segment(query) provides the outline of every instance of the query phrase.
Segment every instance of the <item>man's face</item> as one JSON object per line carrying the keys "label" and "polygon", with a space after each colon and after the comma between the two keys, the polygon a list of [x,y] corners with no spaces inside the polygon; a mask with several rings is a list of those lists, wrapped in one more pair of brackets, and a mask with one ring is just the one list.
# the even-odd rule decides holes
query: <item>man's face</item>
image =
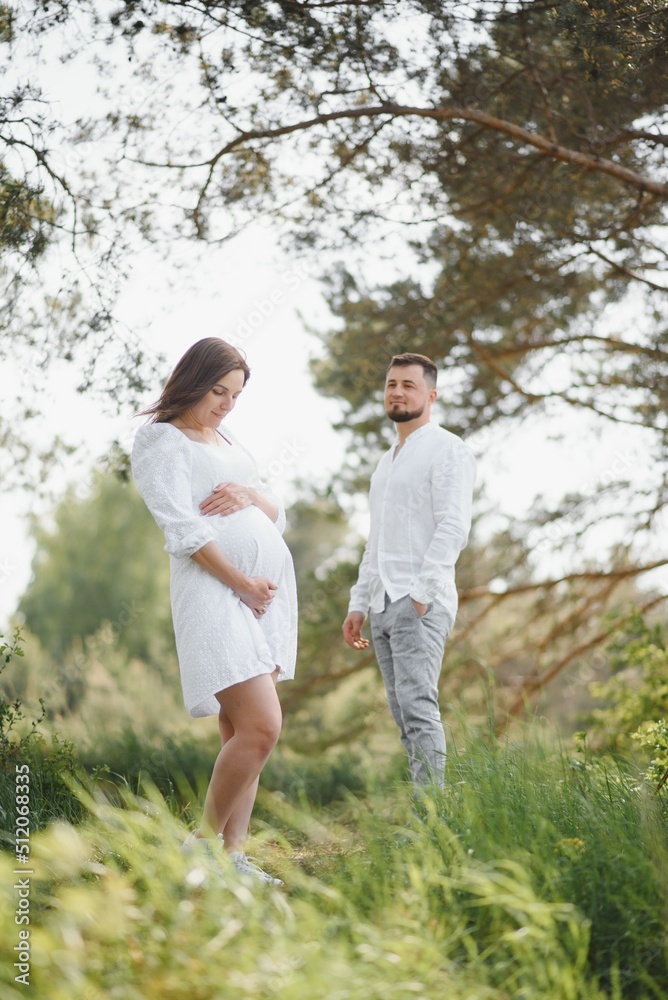
{"label": "man's face", "polygon": [[436,390],[431,388],[425,379],[425,372],[421,365],[398,366],[392,367],[388,373],[386,379],[384,401],[386,412],[389,419],[397,423],[409,421],[421,417],[426,407],[431,405],[436,397]]}

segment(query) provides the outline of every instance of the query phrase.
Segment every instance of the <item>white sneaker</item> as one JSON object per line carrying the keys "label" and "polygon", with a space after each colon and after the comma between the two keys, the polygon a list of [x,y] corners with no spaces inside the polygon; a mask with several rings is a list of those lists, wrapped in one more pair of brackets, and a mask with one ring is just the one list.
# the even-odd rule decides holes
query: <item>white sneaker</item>
{"label": "white sneaker", "polygon": [[220,832],[216,838],[204,838],[198,836],[199,831],[195,830],[189,834],[181,846],[180,850],[185,854],[190,855],[197,851],[206,851],[212,858],[219,859],[221,855],[223,846],[223,836]]}
{"label": "white sneaker", "polygon": [[206,885],[214,885],[220,888],[228,888],[228,883],[223,874],[221,863],[224,855],[222,834],[218,834],[216,838],[205,838],[197,836],[198,830],[191,832],[180,847],[181,852],[189,858],[189,870],[186,875],[186,884],[191,888],[201,888]]}
{"label": "white sneaker", "polygon": [[239,874],[252,877],[254,879],[264,884],[283,885],[284,883],[281,879],[273,877],[264,871],[257,865],[252,862],[243,851],[229,852],[229,857],[232,862],[234,868]]}

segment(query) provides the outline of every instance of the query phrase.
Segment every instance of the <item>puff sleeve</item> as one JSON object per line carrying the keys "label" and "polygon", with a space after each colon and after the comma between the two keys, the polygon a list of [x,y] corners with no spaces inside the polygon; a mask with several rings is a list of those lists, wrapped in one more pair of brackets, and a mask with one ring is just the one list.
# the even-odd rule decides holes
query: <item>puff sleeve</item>
{"label": "puff sleeve", "polygon": [[210,520],[197,512],[193,505],[191,485],[191,469],[192,453],[187,437],[167,423],[141,425],[136,434],[131,457],[133,476],[139,492],[156,522],[166,536],[165,551],[177,558],[189,557],[216,537]]}

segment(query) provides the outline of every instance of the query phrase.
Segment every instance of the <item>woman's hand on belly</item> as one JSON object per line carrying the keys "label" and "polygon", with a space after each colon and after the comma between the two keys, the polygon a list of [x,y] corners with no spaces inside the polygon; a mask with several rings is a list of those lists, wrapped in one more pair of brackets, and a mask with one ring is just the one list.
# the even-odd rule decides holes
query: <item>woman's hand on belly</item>
{"label": "woman's hand on belly", "polygon": [[256,618],[261,618],[266,611],[273,598],[277,588],[275,584],[263,577],[250,577],[243,589],[238,589],[237,592],[242,602],[249,607]]}
{"label": "woman's hand on belly", "polygon": [[277,585],[264,576],[249,576],[231,562],[214,541],[208,543],[194,553],[191,558],[201,567],[222,582],[238,595],[242,602],[250,608],[256,618],[261,617],[265,612],[277,589]]}
{"label": "woman's hand on belly", "polygon": [[203,515],[212,516],[217,515],[226,516],[254,505],[264,512],[274,523],[278,515],[278,509],[274,503],[268,500],[252,487],[237,483],[228,482],[218,484],[207,498],[200,504],[200,511]]}

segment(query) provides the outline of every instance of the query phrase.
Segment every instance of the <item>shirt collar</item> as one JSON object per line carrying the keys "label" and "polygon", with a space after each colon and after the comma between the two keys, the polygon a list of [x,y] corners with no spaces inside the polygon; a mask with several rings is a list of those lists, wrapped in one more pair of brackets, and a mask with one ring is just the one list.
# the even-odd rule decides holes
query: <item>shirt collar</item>
{"label": "shirt collar", "polygon": [[[404,443],[404,447],[410,442],[412,442],[429,433],[438,428],[438,425],[434,423],[430,422],[424,425],[423,425],[408,435]],[[399,437],[397,433],[393,446],[394,448],[398,442],[399,444]]]}

